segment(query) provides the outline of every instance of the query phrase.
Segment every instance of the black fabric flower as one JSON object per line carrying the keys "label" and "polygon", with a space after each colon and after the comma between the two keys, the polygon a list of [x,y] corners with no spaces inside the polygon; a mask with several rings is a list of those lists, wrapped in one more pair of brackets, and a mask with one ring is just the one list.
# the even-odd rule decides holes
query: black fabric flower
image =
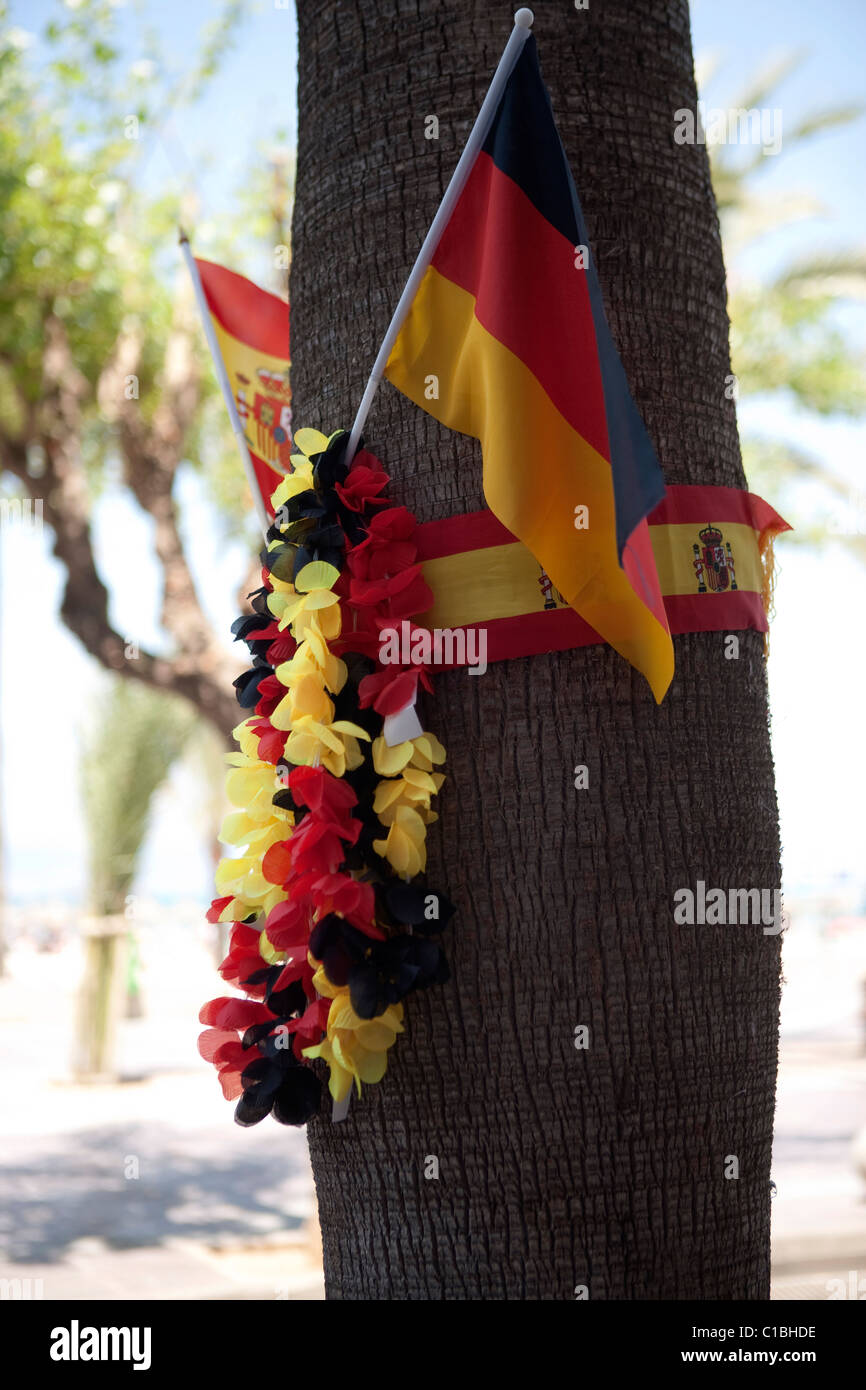
{"label": "black fabric flower", "polygon": [[321,1101],[321,1082],[311,1068],[299,1062],[292,1051],[290,1035],[281,1032],[259,1044],[265,1055],[255,1058],[240,1076],[244,1091],[237,1104],[234,1116],[236,1123],[244,1127],[255,1125],[271,1113],[280,1124],[303,1125],[318,1111]]}
{"label": "black fabric flower", "polygon": [[259,699],[259,688],[261,681],[273,674],[273,668],[265,662],[257,661],[252,668],[244,672],[233,681],[237,699],[242,708],[249,709],[254,708]]}
{"label": "black fabric flower", "polygon": [[328,914],[315,925],[310,935],[310,951],[316,959],[322,962],[328,979],[338,987],[345,987],[349,982],[352,969],[363,962],[367,953],[376,943],[366,934],[335,914]]}
{"label": "black fabric flower", "polygon": [[257,1048],[262,1055],[252,1059],[241,1074],[241,1083],[245,1091],[235,1109],[235,1121],[246,1128],[258,1123],[270,1113],[282,1124],[302,1125],[318,1111],[321,1098],[321,1082],[314,1072],[295,1055],[292,1036],[284,1025],[304,1012],[308,1004],[301,981],[294,981],[280,991],[274,988],[283,968],[276,965],[257,972],[244,983],[252,984],[266,983],[265,1002],[274,1017],[248,1027],[241,1040],[243,1049]]}
{"label": "black fabric flower", "polygon": [[237,618],[230,627],[235,640],[247,640],[248,636],[255,636],[256,632],[268,627],[272,624],[273,618],[269,615],[254,613]]}
{"label": "black fabric flower", "polygon": [[360,1018],[371,1019],[383,1013],[388,1006],[399,1002],[414,990],[445,981],[450,977],[442,947],[426,938],[400,934],[383,941],[374,940],[335,914],[330,914],[316,925],[310,937],[310,951],[322,963],[329,981],[337,987],[349,986],[351,1005]]}
{"label": "black fabric flower", "polygon": [[375,944],[364,960],[350,970],[348,980],[352,1007],[360,1018],[371,1019],[382,1013],[388,1006],[399,1002],[411,992],[447,981],[450,973],[443,950],[438,944],[426,938],[401,934]]}
{"label": "black fabric flower", "polygon": [[429,935],[435,935],[442,931],[456,912],[456,908],[444,894],[430,891],[423,883],[395,881],[388,885],[384,895],[388,910],[395,922],[412,928],[414,932]]}

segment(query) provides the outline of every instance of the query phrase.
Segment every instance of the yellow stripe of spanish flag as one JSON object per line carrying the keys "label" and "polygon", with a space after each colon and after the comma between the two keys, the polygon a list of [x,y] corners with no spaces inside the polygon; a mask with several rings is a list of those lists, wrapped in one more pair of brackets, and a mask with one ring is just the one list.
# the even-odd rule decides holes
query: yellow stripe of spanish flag
{"label": "yellow stripe of spanish flag", "polygon": [[[492,511],[535,554],[544,553],[547,574],[569,603],[610,645],[646,676],[657,700],[661,699],[673,676],[673,651],[669,633],[636,594],[618,561],[614,540],[616,528],[610,463],[568,424],[529,368],[476,320],[474,297],[430,266],[386,367],[386,375],[403,393],[445,425],[480,439],[485,460],[518,460],[518,467],[484,467],[485,496]],[[589,527],[575,528],[575,507],[588,507]],[[438,385],[438,397],[430,399],[431,380]]]}
{"label": "yellow stripe of spanish flag", "polygon": [[[423,560],[423,573],[435,596],[434,606],[417,620],[425,627],[443,629],[494,621],[538,612],[542,607],[539,563],[525,546],[515,541]],[[693,524],[650,524],[649,533],[657,565],[662,593],[666,598],[697,593],[692,547],[697,530]],[[738,591],[761,594],[763,575],[756,531],[746,524],[725,523],[724,537],[731,542],[736,559],[736,575]],[[705,605],[709,611],[715,597],[709,594]]]}
{"label": "yellow stripe of spanish flag", "polygon": [[241,388],[239,378],[245,377],[253,390],[257,389],[267,395],[267,390],[262,384],[258,375],[260,368],[273,372],[275,376],[286,376],[290,364],[287,359],[274,356],[256,348],[251,347],[234,336],[223,327],[216,315],[211,314],[222,357],[235,390]]}

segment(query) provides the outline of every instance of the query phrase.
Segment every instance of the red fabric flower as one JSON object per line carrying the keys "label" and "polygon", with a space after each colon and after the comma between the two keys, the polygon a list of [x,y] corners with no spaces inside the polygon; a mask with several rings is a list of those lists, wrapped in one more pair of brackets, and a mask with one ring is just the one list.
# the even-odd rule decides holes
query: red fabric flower
{"label": "red fabric flower", "polygon": [[306,945],[310,934],[313,911],[313,904],[311,896],[295,896],[275,906],[268,915],[265,927],[268,939],[277,950],[288,950]]}
{"label": "red fabric flower", "polygon": [[272,844],[266,852],[262,861],[262,873],[267,882],[283,887],[292,872],[292,855],[290,839]]}
{"label": "red fabric flower", "polygon": [[257,985],[247,985],[246,982],[253,973],[262,968],[263,963],[258,946],[260,931],[252,927],[236,924],[231,935],[229,953],[219,967],[219,972],[226,983],[246,989],[248,993],[263,999],[265,991],[264,983]]}
{"label": "red fabric flower", "polygon": [[347,783],[335,777],[323,767],[298,766],[289,774],[288,785],[296,802],[307,807],[316,814],[323,813],[330,819],[336,819],[348,813],[357,803],[357,796]]}
{"label": "red fabric flower", "polygon": [[266,718],[250,721],[253,732],[258,738],[258,755],[261,760],[276,766],[282,759],[284,754],[287,732],[274,729]]}
{"label": "red fabric flower", "polygon": [[336,492],[342,503],[352,511],[361,512],[365,506],[388,506],[387,499],[381,499],[378,494],[382,492],[390,480],[378,459],[366,450],[361,450],[356,455],[344,483],[335,485]]}
{"label": "red fabric flower", "polygon": [[398,713],[416,699],[419,680],[428,692],[433,688],[425,667],[418,666],[408,669],[390,666],[363,678],[359,685],[359,701],[362,708],[372,707],[384,717]]}
{"label": "red fabric flower", "polygon": [[344,873],[333,873],[320,877],[312,886],[317,918],[331,912],[337,913],[366,934],[377,939],[385,939],[385,935],[374,922],[375,898],[373,884],[361,882]]}
{"label": "red fabric flower", "polygon": [[208,1029],[199,1036],[198,1047],[201,1056],[216,1067],[224,1096],[229,1100],[237,1099],[242,1093],[241,1073],[253,1060],[263,1055],[257,1047],[243,1048],[236,1032],[223,1029]]}
{"label": "red fabric flower", "polygon": [[297,873],[315,869],[326,872],[344,859],[344,851],[340,842],[344,840],[349,844],[355,844],[361,829],[361,822],[350,818],[348,822],[328,819],[309,813],[295,830],[291,838],[290,849],[293,867]]}
{"label": "red fabric flower", "polygon": [[370,519],[367,537],[347,553],[347,569],[353,577],[363,580],[375,580],[403,571],[415,563],[417,552],[414,536],[417,528],[414,517],[405,507],[387,509]]}
{"label": "red fabric flower", "polygon": [[411,540],[417,531],[417,521],[413,514],[404,506],[394,506],[370,518],[368,525],[368,537],[375,543],[389,543]]}
{"label": "red fabric flower", "polygon": [[306,946],[291,951],[274,986],[274,991],[280,991],[295,980],[299,980],[307,997],[313,996],[315,992],[312,982],[314,973],[308,962]]}
{"label": "red fabric flower", "polygon": [[234,997],[219,997],[205,1004],[199,1012],[199,1021],[214,1028],[231,1029],[242,1032],[255,1024],[264,1022],[273,1015],[265,1003],[253,1000]]}
{"label": "red fabric flower", "polygon": [[[291,659],[297,650],[297,644],[289,631],[285,630],[274,639],[267,649],[266,656],[269,665],[275,667]],[[278,627],[275,622],[274,627]]]}
{"label": "red fabric flower", "polygon": [[286,1026],[286,1031],[295,1034],[300,1041],[302,1046],[307,1046],[318,1041],[327,1024],[328,1015],[332,1001],[328,998],[322,997],[314,1000],[308,1006],[304,1013],[297,1019],[289,1020]]}
{"label": "red fabric flower", "polygon": [[354,621],[344,622],[342,634],[330,644],[333,651],[337,654],[348,652],[363,654],[377,661],[380,647],[380,634],[373,608],[368,609],[348,608]]}
{"label": "red fabric flower", "polygon": [[210,923],[218,923],[224,910],[232,900],[232,895],[227,896],[214,899],[206,915],[206,920]]}
{"label": "red fabric flower", "polygon": [[[258,642],[264,641],[272,643],[283,636],[279,628],[278,620],[275,618],[266,626],[256,630],[250,634],[250,638]],[[271,586],[267,585],[270,593],[272,591]]]}
{"label": "red fabric flower", "polygon": [[349,602],[354,606],[372,606],[388,604],[384,612],[389,618],[397,620],[428,610],[433,605],[433,593],[423,577],[419,563],[389,577],[369,581],[355,579],[351,580]]}
{"label": "red fabric flower", "polygon": [[258,689],[259,698],[255,706],[256,715],[267,718],[274,711],[285,695],[286,689],[274,674],[264,678],[259,682]]}

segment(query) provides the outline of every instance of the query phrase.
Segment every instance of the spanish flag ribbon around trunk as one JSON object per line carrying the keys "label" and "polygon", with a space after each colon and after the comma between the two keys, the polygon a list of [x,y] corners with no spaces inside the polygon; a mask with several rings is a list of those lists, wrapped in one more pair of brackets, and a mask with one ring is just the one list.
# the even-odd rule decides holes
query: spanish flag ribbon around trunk
{"label": "spanish flag ribbon around trunk", "polygon": [[256,478],[266,510],[270,511],[270,497],[288,470],[292,444],[289,333],[289,306],[285,301],[229,269],[204,259],[194,258],[196,264]]}
{"label": "spanish flag ribbon around trunk", "polygon": [[[433,608],[419,615],[418,626],[445,634],[438,664],[452,666],[468,664],[471,629],[483,629],[487,663],[599,643],[602,638],[565,601],[527,548],[505,529],[489,510],[424,523],[417,530],[417,554],[424,578],[434,595]],[[772,594],[773,541],[791,526],[758,496],[733,487],[672,485],[647,522],[668,623],[672,633],[756,630],[768,634]]]}
{"label": "spanish flag ribbon around trunk", "polygon": [[384,375],[411,400],[447,426],[478,438],[482,444],[484,496],[494,514],[532,553],[570,606],[607,642],[644,674],[659,702],[673,677],[673,649],[645,519],[665,494],[662,474],[609,330],[579,202],[539,70],[535,40],[529,36],[510,75],[490,129],[427,268],[387,362]]}

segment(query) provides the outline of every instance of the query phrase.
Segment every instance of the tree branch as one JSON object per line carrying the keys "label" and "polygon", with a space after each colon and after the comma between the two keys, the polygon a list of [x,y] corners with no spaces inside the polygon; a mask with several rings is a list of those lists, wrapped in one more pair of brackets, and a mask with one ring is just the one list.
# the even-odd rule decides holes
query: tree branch
{"label": "tree branch", "polygon": [[[27,438],[0,434],[1,465],[19,479],[32,499],[42,501],[43,517],[54,533],[53,552],[64,566],[67,575],[60,610],[61,619],[105,669],[186,698],[226,737],[238,718],[238,707],[231,693],[232,663],[209,634],[209,640],[188,645],[172,658],[159,657],[137,647],[114,629],[109,618],[109,595],[96,567],[89,518],[90,502],[78,446],[81,430],[81,409],[90,388],[72,362],[62,322],[50,315],[46,322],[46,343],[43,362],[44,390],[38,406],[33,411]],[[28,469],[28,442],[41,444],[45,458],[45,471],[38,479]],[[168,529],[178,539],[173,516]]]}

